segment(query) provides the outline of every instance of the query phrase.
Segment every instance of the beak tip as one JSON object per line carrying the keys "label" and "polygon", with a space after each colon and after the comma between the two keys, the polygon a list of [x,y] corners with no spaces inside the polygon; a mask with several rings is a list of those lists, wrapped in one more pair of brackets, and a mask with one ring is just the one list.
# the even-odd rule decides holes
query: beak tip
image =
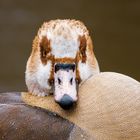
{"label": "beak tip", "polygon": [[69,96],[70,95],[65,94],[60,101],[56,101],[64,110],[68,110],[73,107],[75,101]]}

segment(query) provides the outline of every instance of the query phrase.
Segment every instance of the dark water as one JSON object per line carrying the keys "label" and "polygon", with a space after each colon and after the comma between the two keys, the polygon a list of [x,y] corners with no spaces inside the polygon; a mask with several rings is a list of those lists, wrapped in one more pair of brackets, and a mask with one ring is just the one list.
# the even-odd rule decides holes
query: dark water
{"label": "dark water", "polygon": [[22,91],[26,89],[24,78],[24,73],[27,59],[30,54],[32,41],[38,29],[44,21],[51,19],[62,18],[73,18],[82,20],[87,26],[91,33],[93,40],[94,40],[95,52],[100,65],[101,71],[113,71],[123,73],[128,75],[140,81],[140,73],[139,75],[140,67],[140,4],[140,0],[118,0],[114,1],[110,0],[103,1],[99,0],[69,0],[71,1],[63,0],[22,0],[23,1],[15,0],[0,0],[0,65],[1,63],[0,72],[0,92],[7,91]]}

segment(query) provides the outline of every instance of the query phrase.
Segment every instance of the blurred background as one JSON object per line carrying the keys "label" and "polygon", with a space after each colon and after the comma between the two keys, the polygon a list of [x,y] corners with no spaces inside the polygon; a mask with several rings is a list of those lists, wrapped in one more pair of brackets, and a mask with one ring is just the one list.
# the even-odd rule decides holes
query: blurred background
{"label": "blurred background", "polygon": [[140,15],[140,0],[108,0],[104,1],[98,0],[37,0],[0,0],[0,65],[0,92],[17,91],[25,91],[26,87],[24,79],[24,74],[27,60],[29,56],[31,51],[32,41],[43,22],[51,19],[64,18],[78,19],[83,21],[88,28],[93,39],[94,43],[94,50],[100,66],[101,71],[112,71],[122,73],[130,76],[140,81]]}

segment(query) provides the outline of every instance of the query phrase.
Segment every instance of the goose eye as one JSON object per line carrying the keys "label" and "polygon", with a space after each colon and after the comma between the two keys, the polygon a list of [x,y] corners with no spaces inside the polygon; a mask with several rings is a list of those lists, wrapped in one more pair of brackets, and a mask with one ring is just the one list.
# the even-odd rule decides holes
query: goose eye
{"label": "goose eye", "polygon": [[44,50],[42,50],[42,57],[45,58],[47,54],[48,53]]}
{"label": "goose eye", "polygon": [[44,49],[43,55],[44,57],[48,54],[47,53]]}

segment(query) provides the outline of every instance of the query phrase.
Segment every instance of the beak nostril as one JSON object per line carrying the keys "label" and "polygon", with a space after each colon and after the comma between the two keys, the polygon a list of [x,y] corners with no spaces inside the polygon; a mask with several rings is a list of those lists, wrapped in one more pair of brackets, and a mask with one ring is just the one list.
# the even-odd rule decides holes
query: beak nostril
{"label": "beak nostril", "polygon": [[62,98],[58,103],[62,108],[66,110],[71,108],[73,106],[74,102],[72,98],[68,95],[65,94]]}
{"label": "beak nostril", "polygon": [[58,83],[60,86],[61,82],[61,79],[59,77],[58,79]]}
{"label": "beak nostril", "polygon": [[73,78],[70,79],[70,83],[72,86],[73,80]]}

